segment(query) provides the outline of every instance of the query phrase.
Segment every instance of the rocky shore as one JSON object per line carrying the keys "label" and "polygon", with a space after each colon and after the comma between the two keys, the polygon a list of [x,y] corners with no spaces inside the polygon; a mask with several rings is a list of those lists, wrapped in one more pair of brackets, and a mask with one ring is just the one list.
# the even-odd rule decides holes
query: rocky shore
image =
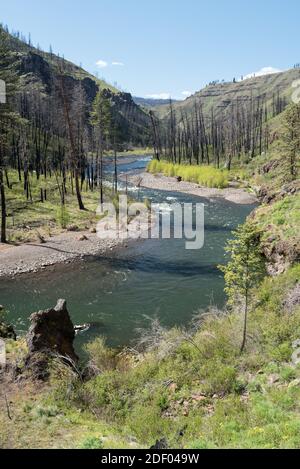
{"label": "rocky shore", "polygon": [[76,260],[80,260],[87,256],[100,255],[112,250],[123,245],[124,241],[120,239],[99,239],[95,233],[85,232],[66,232],[59,235],[46,239],[44,243],[28,243],[17,246],[13,245],[0,244],[0,277],[13,277],[17,275],[43,270],[52,265],[75,262]]}
{"label": "rocky shore", "polygon": [[245,189],[237,187],[231,187],[224,189],[211,188],[201,187],[197,184],[183,181],[178,182],[176,178],[164,176],[160,174],[155,174],[155,175],[145,172],[138,175],[133,175],[128,177],[128,182],[132,184],[147,188],[175,192],[180,192],[210,199],[213,198],[222,198],[228,201],[238,204],[245,204],[245,205],[257,203],[258,199],[255,195],[248,192]]}

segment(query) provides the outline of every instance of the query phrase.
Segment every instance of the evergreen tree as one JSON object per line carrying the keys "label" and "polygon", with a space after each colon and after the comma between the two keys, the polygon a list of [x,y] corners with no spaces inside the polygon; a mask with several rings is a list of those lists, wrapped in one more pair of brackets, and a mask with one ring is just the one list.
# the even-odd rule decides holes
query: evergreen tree
{"label": "evergreen tree", "polygon": [[249,222],[244,225],[239,227],[234,234],[234,239],[229,241],[225,251],[231,255],[230,260],[226,266],[219,266],[220,270],[224,273],[225,279],[225,291],[228,297],[228,305],[234,308],[242,302],[243,306],[244,323],[243,330],[243,338],[241,348],[241,354],[244,350],[246,345],[248,314],[254,287],[262,280],[266,273],[264,258],[260,251],[259,245],[260,241],[260,234],[254,226]]}
{"label": "evergreen tree", "polygon": [[[108,99],[104,90],[99,90],[94,101],[93,106],[91,117],[91,121],[93,126],[94,126],[96,138],[97,156],[96,167],[97,165],[97,179],[99,183],[100,189],[100,202],[102,206],[104,201],[103,184],[103,159],[104,145],[109,135],[111,124],[111,104],[109,99]],[[100,163],[99,160],[99,155],[100,157]]]}

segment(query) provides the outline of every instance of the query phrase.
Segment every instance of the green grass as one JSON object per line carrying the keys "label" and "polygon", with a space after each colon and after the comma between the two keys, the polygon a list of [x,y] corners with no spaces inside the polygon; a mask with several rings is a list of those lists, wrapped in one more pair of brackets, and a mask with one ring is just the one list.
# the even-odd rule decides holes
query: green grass
{"label": "green grass", "polygon": [[161,173],[166,176],[171,177],[181,177],[183,181],[195,183],[210,188],[224,188],[228,187],[228,171],[215,168],[211,166],[182,165],[170,163],[165,161],[159,161],[154,159],[149,164],[147,169],[151,174]]}
{"label": "green grass", "polygon": [[[153,148],[149,147],[144,147],[146,148],[140,147],[135,147],[135,148],[127,150],[128,151],[119,151],[118,154],[118,158],[120,157],[139,156],[146,156],[153,155]],[[105,154],[107,156],[113,156],[115,152],[111,151],[106,151]]]}
{"label": "green grass", "polygon": [[257,209],[255,219],[256,224],[264,234],[263,241],[268,241],[268,239],[272,238],[271,244],[278,243],[279,240],[284,241],[292,246],[300,248],[300,236],[299,232],[300,222],[300,194],[289,196],[287,196],[283,199],[272,204],[263,206]]}
{"label": "green grass", "polygon": [[[6,187],[7,209],[8,216],[7,221],[8,238],[10,242],[26,242],[36,240],[38,233],[46,237],[57,234],[64,230],[68,224],[76,225],[81,230],[89,229],[95,226],[99,219],[96,214],[96,210],[99,202],[99,193],[97,189],[92,192],[83,185],[82,195],[86,211],[79,210],[76,196],[72,191],[71,183],[69,177],[67,180],[67,193],[63,212],[60,207],[60,197],[56,179],[53,175],[45,180],[42,176],[38,181],[35,174],[30,175],[30,182],[31,186],[32,200],[27,200],[23,186],[23,182],[19,182],[16,171],[10,170],[8,174],[12,190]],[[41,189],[47,189],[47,200],[43,204],[40,200],[40,193]],[[108,191],[107,197],[111,195]]]}
{"label": "green grass", "polygon": [[[166,437],[172,447],[193,448],[297,448],[300,444],[300,386],[296,380],[300,379],[300,367],[292,365],[293,341],[300,338],[300,308],[298,304],[292,311],[285,311],[283,305],[286,295],[293,289],[300,278],[300,265],[292,268],[285,274],[277,278],[266,278],[258,290],[250,312],[246,353],[240,355],[240,345],[242,337],[242,317],[238,312],[218,315],[208,315],[197,332],[190,336],[178,328],[170,331],[163,331],[157,345],[137,357],[106,350],[102,342],[95,343],[89,350],[93,364],[97,364],[101,374],[83,384],[73,381],[70,388],[70,378],[65,380],[65,389],[61,379],[48,404],[52,415],[54,402],[60,410],[68,409],[73,412],[79,408],[84,410],[80,419],[91,418],[92,412],[96,414],[99,422],[110,426],[112,434],[117,433],[121,442],[130,435],[141,447],[148,447],[160,438]],[[82,435],[82,446],[96,445],[98,436]]]}

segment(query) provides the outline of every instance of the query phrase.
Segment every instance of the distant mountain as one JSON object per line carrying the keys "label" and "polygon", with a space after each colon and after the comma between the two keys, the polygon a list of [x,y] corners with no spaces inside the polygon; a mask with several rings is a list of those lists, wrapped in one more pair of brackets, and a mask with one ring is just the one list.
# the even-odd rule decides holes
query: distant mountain
{"label": "distant mountain", "polygon": [[17,36],[11,35],[7,30],[0,26],[2,32],[6,37],[6,41],[10,49],[14,53],[16,68],[25,90],[34,88],[40,90],[41,93],[50,94],[54,92],[54,82],[59,73],[60,66],[63,66],[69,90],[73,88],[81,81],[87,97],[88,105],[90,107],[99,89],[105,89],[115,106],[120,115],[120,119],[122,123],[124,141],[136,145],[148,145],[150,137],[150,118],[147,112],[134,102],[130,93],[122,92],[104,81],[97,78],[82,68],[69,61],[50,52],[45,52],[26,43]]}
{"label": "distant mountain", "polygon": [[[167,99],[159,99],[147,98],[137,97],[133,97],[134,102],[138,105],[147,108],[154,108],[160,106],[168,105],[169,104],[169,100]],[[173,100],[172,100],[174,103],[179,101]]]}

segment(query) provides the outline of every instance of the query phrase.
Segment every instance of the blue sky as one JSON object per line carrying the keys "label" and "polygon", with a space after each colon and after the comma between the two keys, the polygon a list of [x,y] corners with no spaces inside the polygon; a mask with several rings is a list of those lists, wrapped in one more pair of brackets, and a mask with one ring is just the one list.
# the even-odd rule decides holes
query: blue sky
{"label": "blue sky", "polygon": [[19,30],[27,35],[30,31],[33,42],[48,50],[51,43],[53,49],[93,73],[97,72],[111,83],[117,82],[121,88],[139,96],[170,95],[174,98],[183,98],[187,93],[197,91],[210,81],[217,79],[229,80],[268,67],[272,67],[283,70],[292,67],[294,63],[300,62],[299,37],[300,0],[215,0],[211,1],[191,0],[55,0],[48,1],[36,0],[1,0],[0,21],[15,30]]}

